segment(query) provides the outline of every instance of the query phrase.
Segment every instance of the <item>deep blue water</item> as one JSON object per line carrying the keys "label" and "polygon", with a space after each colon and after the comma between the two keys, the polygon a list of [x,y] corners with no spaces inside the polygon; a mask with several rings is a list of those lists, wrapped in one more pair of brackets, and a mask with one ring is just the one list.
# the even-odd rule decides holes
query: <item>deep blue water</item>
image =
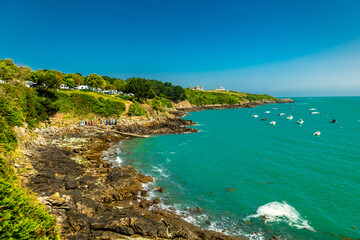
{"label": "deep blue water", "polygon": [[[130,164],[143,173],[152,175],[156,180],[152,186],[162,186],[166,190],[163,194],[153,193],[152,197],[159,196],[163,201],[162,207],[173,207],[189,221],[205,228],[219,231],[226,230],[227,234],[247,237],[251,239],[267,239],[271,236],[279,236],[283,239],[340,239],[340,234],[350,238],[360,238],[360,97],[322,97],[318,98],[292,98],[297,102],[292,104],[275,104],[246,109],[212,110],[192,113],[185,118],[195,121],[200,132],[192,134],[154,136],[146,139],[135,139],[124,141],[119,145],[122,164]],[[198,207],[203,208],[203,213],[196,214],[186,209]],[[310,114],[310,108],[316,108],[320,114]],[[314,131],[321,131],[321,136],[313,136]],[[300,118],[305,122],[301,125],[295,123]],[[295,116],[292,121],[285,118],[289,115]],[[269,121],[260,121],[262,117],[267,117]],[[277,121],[275,126],[269,124],[270,121]],[[253,118],[252,114],[258,114],[259,118]],[[328,123],[335,118],[337,123]],[[284,112],[286,116],[277,116]]]}

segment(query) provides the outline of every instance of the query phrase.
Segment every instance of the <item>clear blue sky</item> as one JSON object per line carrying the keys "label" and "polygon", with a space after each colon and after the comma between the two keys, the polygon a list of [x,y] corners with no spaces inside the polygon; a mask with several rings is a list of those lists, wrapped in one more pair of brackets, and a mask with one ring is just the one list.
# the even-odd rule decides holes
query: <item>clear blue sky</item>
{"label": "clear blue sky", "polygon": [[138,76],[172,82],[184,86],[201,85],[208,90],[222,85],[226,88],[247,92],[266,93],[280,96],[335,95],[360,95],[360,0],[285,0],[281,1],[257,0],[246,1],[236,0],[215,1],[159,0],[97,1],[91,0],[77,1],[1,0],[0,29],[0,58],[13,58],[16,63],[28,65],[34,69],[54,69],[64,72],[79,72],[86,75],[92,73],[123,78]]}

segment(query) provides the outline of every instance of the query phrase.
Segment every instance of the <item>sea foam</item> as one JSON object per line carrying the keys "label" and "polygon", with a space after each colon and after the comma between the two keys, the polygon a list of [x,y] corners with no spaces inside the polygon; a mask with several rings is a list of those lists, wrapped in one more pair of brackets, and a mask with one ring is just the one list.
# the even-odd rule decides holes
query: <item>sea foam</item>
{"label": "sea foam", "polygon": [[249,216],[244,220],[248,220],[252,218],[256,218],[261,217],[265,219],[265,223],[270,222],[286,222],[289,226],[298,228],[299,229],[306,229],[312,231],[316,231],[309,225],[308,221],[301,217],[298,211],[293,207],[285,202],[282,203],[274,201],[276,202],[271,202],[261,206],[258,208],[256,214],[254,214]]}

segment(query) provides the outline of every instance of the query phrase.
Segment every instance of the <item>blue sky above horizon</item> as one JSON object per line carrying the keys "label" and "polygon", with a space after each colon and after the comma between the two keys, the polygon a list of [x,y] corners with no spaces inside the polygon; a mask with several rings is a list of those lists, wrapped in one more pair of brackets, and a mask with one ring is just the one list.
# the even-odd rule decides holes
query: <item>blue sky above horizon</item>
{"label": "blue sky above horizon", "polygon": [[323,0],[313,1],[305,0],[293,1],[281,0],[269,1],[265,0],[243,1],[238,0],[216,1],[137,0],[131,1],[88,1],[3,0],[1,4],[2,13],[0,17],[0,58],[13,58],[16,63],[27,65],[34,69],[54,69],[64,72],[79,72],[85,75],[92,73],[123,78],[138,76],[166,81],[186,87],[196,85],[201,85],[208,90],[222,85],[226,88],[245,92],[264,93],[279,96],[305,96],[360,95],[360,13],[360,1],[354,0]]}

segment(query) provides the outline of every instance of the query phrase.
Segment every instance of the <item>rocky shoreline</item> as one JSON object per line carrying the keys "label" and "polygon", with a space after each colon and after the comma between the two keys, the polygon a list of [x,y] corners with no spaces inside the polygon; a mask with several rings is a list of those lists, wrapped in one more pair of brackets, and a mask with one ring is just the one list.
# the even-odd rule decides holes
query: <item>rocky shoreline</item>
{"label": "rocky shoreline", "polygon": [[[23,169],[22,178],[22,183],[32,189],[49,210],[58,220],[58,226],[62,239],[205,239],[243,239],[199,228],[185,221],[179,216],[172,212],[155,207],[162,201],[157,198],[152,201],[146,199],[147,194],[142,185],[153,181],[152,177],[138,172],[130,165],[120,166],[104,157],[110,146],[130,137],[164,134],[177,134],[198,131],[188,127],[195,124],[191,121],[177,118],[189,111],[196,111],[212,109],[251,107],[271,102],[260,102],[248,104],[199,106],[188,108],[178,108],[168,116],[139,121],[125,121],[116,126],[87,126],[51,127],[36,131],[37,138],[23,142],[24,153],[27,158],[17,167]],[[163,188],[159,185],[154,191],[164,192]],[[201,209],[193,213],[199,214]],[[25,130],[21,133],[26,135]]]}

